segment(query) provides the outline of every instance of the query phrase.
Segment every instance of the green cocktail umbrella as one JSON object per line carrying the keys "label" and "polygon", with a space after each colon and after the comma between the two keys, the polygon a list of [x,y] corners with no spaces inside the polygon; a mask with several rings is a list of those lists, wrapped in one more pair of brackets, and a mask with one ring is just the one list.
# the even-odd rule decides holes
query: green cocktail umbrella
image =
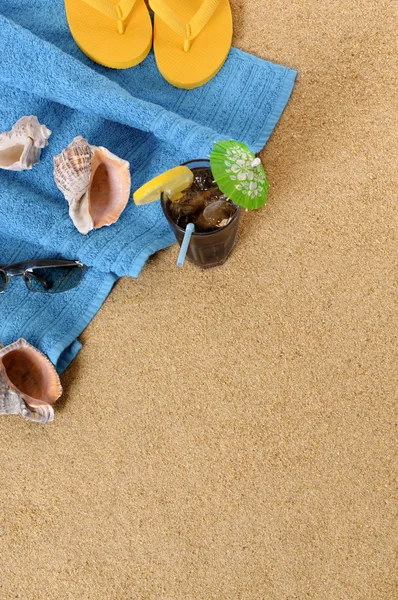
{"label": "green cocktail umbrella", "polygon": [[245,144],[232,140],[216,142],[210,155],[211,168],[214,179],[221,191],[236,204],[248,209],[257,209],[264,205],[267,201],[269,184],[267,180],[265,171],[261,163],[261,160],[255,156]]}

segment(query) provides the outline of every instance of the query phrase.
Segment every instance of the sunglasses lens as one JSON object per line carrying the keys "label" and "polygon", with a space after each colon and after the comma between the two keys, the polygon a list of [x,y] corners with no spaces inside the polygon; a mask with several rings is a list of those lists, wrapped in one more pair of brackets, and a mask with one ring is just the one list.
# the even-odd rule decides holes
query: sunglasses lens
{"label": "sunglasses lens", "polygon": [[76,287],[81,281],[83,276],[83,269],[77,265],[73,266],[47,267],[33,268],[32,271],[26,272],[26,284],[32,292],[46,293],[50,294],[64,292]]}
{"label": "sunglasses lens", "polygon": [[6,272],[0,270],[0,293],[5,290],[7,282]]}

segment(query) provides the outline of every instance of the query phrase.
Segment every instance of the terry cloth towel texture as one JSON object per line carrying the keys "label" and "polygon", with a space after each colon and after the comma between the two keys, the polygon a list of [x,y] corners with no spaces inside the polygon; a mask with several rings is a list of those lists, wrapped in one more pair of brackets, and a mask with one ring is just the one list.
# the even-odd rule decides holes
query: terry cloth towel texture
{"label": "terry cloth towel texture", "polygon": [[108,69],[92,62],[77,48],[68,29],[63,0],[0,0],[0,131],[8,130],[22,115],[34,115],[52,131],[48,147],[43,150],[40,164],[34,166],[32,171],[16,172],[0,170],[0,264],[36,258],[59,257],[81,260],[89,268],[82,284],[74,290],[51,297],[30,293],[19,279],[15,279],[5,293],[0,296],[0,340],[7,345],[21,336],[47,354],[60,373],[81,348],[77,338],[96,313],[118,277],[126,275],[137,277],[149,256],[173,243],[175,239],[162,213],[158,202],[137,209],[132,199],[116,224],[82,235],[75,229],[68,215],[68,205],[53,181],[53,157],[69,144],[75,136],[81,135],[94,145],[101,145],[130,162],[133,191],[158,174],[187,160],[207,155],[216,140],[232,138],[246,143],[255,153],[262,149],[276,125],[293,89],[296,72],[233,49],[220,73],[209,84],[189,92],[172,87],[159,74],[152,52],[138,67],[120,71]]}

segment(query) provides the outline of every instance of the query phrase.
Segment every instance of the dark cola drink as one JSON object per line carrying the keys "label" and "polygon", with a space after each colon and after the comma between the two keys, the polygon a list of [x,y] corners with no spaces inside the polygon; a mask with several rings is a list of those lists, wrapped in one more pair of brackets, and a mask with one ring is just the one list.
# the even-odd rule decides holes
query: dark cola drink
{"label": "dark cola drink", "polygon": [[161,201],[163,210],[176,236],[178,242],[181,246],[186,226],[190,223],[195,224],[195,232],[192,236],[186,258],[191,262],[203,268],[209,268],[223,264],[231,253],[236,243],[240,213],[240,208],[234,204],[223,194],[214,181],[209,161],[192,161],[186,164],[194,173],[194,180],[190,188],[183,191],[180,197],[172,202],[166,194],[162,195]]}

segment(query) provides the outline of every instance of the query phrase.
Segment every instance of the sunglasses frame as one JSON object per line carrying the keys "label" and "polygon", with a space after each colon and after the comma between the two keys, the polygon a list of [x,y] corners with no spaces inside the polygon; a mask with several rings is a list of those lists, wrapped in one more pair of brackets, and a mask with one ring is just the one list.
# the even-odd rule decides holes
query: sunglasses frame
{"label": "sunglasses frame", "polygon": [[79,282],[74,286],[65,291],[69,291],[79,285],[86,270],[86,268],[84,264],[77,260],[57,259],[33,259],[11,264],[0,264],[0,272],[5,275],[5,282],[4,289],[0,290],[0,294],[5,292],[12,277],[19,276],[23,277],[25,285],[30,292],[35,293],[49,294],[54,293],[64,293],[62,292],[42,292],[34,290],[29,287],[25,278],[30,274],[34,274],[35,268],[40,268],[47,267],[51,268],[73,266],[80,268],[82,272],[82,276]]}

